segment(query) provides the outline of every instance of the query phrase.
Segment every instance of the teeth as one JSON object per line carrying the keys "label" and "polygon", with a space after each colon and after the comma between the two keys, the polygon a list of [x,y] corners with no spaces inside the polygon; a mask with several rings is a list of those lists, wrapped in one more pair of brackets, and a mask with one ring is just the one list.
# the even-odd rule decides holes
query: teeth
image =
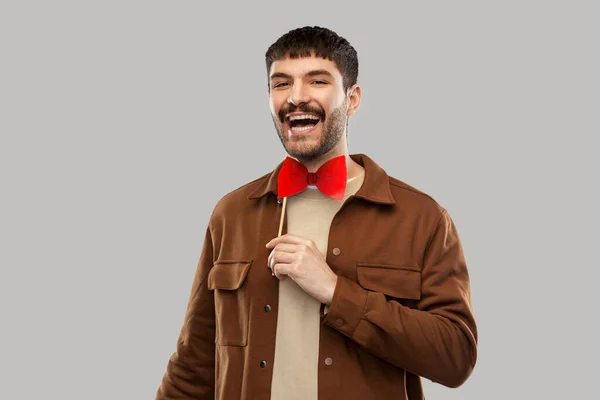
{"label": "teeth", "polygon": [[312,115],[308,115],[308,114],[306,115],[293,115],[289,117],[290,120],[307,119],[311,119],[318,120],[319,118],[319,117]]}
{"label": "teeth", "polygon": [[315,125],[307,125],[309,126],[299,127],[292,127],[291,130],[295,132],[299,132],[309,130],[313,128],[314,128]]}

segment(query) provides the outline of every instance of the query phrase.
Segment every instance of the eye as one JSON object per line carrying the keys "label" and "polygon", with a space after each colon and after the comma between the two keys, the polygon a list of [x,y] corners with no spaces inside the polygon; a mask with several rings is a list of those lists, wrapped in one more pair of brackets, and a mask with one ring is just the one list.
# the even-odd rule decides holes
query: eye
{"label": "eye", "polygon": [[313,81],[313,83],[318,84],[326,84],[326,82],[317,80],[318,81]]}
{"label": "eye", "polygon": [[277,88],[282,86],[283,85],[287,85],[289,84],[285,82],[281,82],[281,83],[274,84],[273,88]]}

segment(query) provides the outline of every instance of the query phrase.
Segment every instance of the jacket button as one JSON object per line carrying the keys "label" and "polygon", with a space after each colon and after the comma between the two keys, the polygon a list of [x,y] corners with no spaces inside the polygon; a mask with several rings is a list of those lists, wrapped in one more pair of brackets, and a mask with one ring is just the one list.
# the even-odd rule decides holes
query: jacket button
{"label": "jacket button", "polygon": [[271,306],[269,305],[265,305],[264,308],[265,311],[267,312],[271,311]]}
{"label": "jacket button", "polygon": [[265,362],[264,360],[260,362],[260,366],[261,368],[265,368],[267,363],[266,364],[266,360]]}
{"label": "jacket button", "polygon": [[337,319],[336,321],[336,325],[339,327],[343,326],[344,322],[342,319]]}
{"label": "jacket button", "polygon": [[334,248],[332,252],[333,252],[333,254],[337,256],[340,255],[341,251],[339,248]]}
{"label": "jacket button", "polygon": [[329,357],[325,359],[325,364],[328,366],[332,365],[333,361],[331,357],[330,359]]}

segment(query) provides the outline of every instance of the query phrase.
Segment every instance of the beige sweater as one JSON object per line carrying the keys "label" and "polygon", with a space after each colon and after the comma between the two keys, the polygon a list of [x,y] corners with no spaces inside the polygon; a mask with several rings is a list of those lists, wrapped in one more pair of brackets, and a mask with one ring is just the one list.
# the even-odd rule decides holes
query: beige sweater
{"label": "beige sweater", "polygon": [[[318,400],[318,373],[320,318],[321,304],[303,291],[293,280],[289,278],[279,282],[279,298],[275,353],[271,400]],[[303,191],[287,199],[287,232],[292,234],[313,240],[323,255],[327,253],[329,230],[333,218],[344,202],[349,196],[355,194],[364,181],[364,173],[347,181],[345,196],[342,200],[333,199],[324,195],[311,185]]]}

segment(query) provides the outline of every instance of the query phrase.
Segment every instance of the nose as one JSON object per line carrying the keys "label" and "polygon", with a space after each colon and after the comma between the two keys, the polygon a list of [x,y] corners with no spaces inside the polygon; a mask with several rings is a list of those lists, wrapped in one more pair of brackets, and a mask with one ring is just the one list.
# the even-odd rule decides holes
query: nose
{"label": "nose", "polygon": [[288,99],[288,103],[295,104],[293,105],[298,106],[303,103],[309,103],[311,99],[309,93],[305,89],[303,84],[296,84],[292,87],[290,95]]}

